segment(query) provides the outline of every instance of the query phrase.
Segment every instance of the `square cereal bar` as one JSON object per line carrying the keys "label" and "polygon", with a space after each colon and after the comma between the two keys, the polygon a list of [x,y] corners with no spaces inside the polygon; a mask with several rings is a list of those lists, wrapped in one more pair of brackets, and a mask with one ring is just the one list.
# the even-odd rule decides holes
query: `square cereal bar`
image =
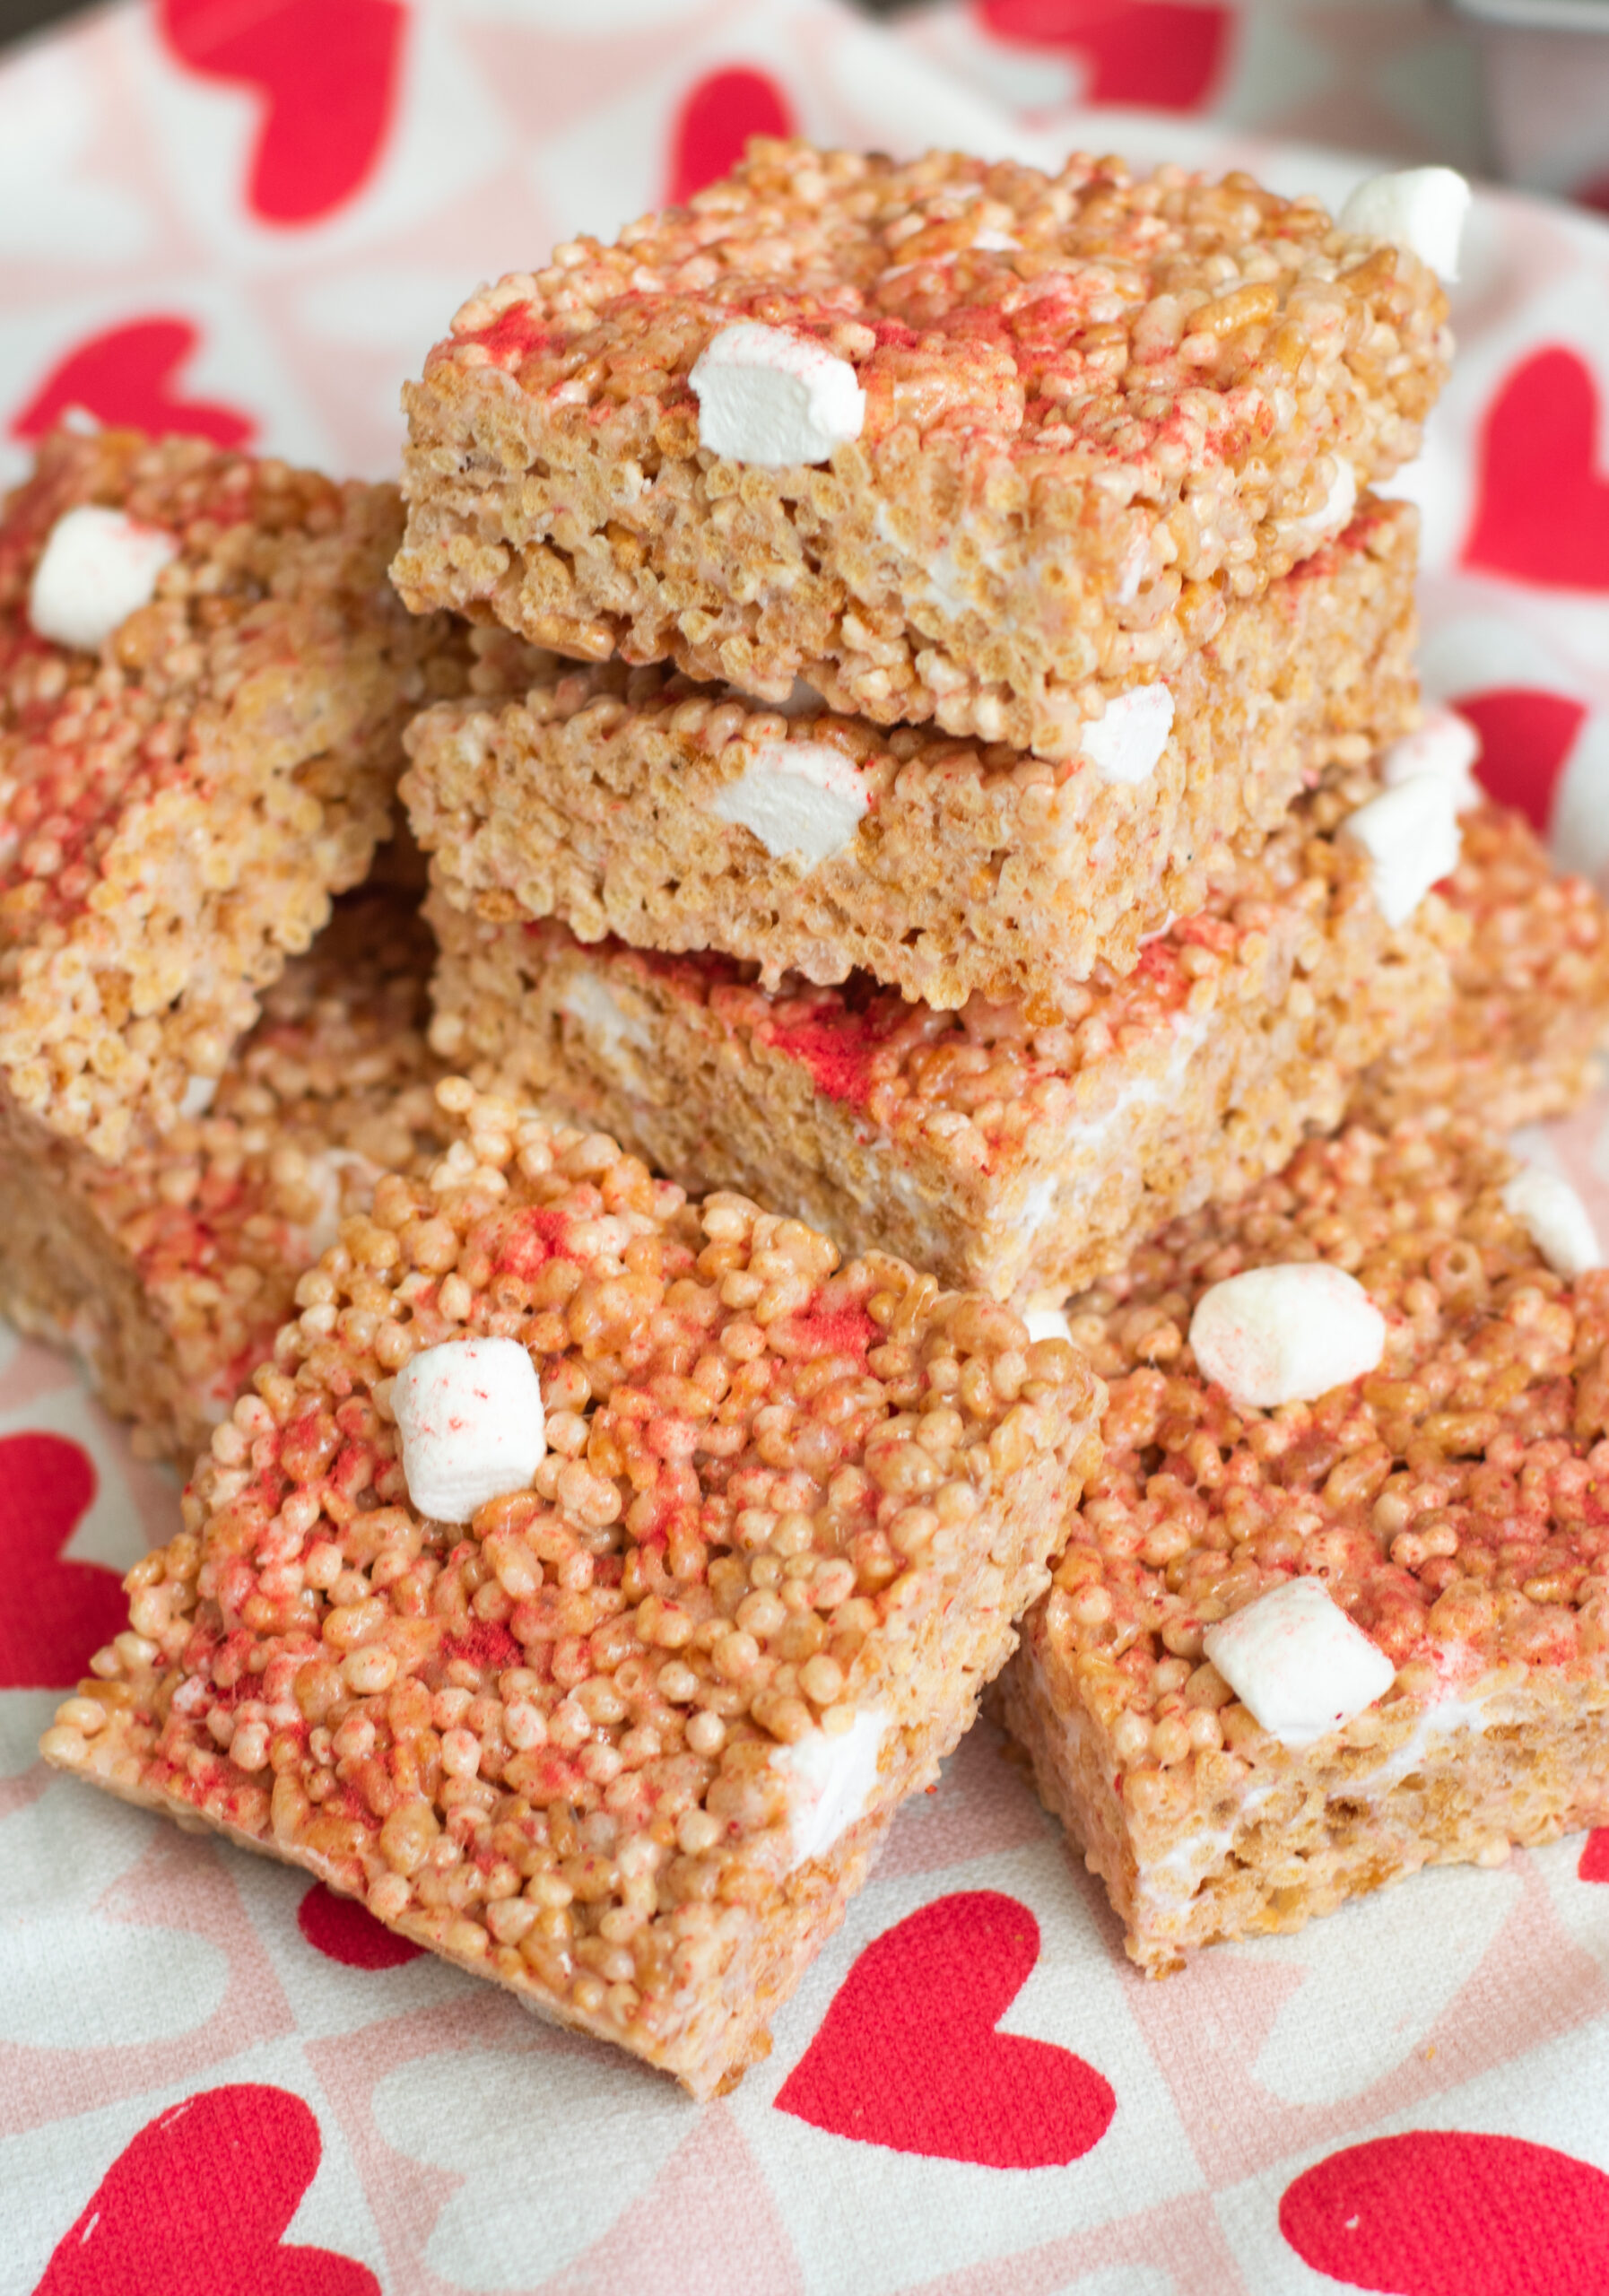
{"label": "square cereal bar", "polygon": [[[1220,628],[1231,596],[1249,596],[1346,526],[1358,492],[1412,457],[1451,355],[1444,295],[1428,265],[1405,248],[1339,229],[1313,198],[1285,201],[1237,173],[1216,184],[1172,167],[1137,179],[1118,161],[1073,155],[1057,176],[941,152],[908,163],[757,138],[740,167],[689,204],[631,225],[613,247],[582,239],[471,299],[406,394],[408,533],[393,573],[408,604],[495,617],[535,641],[582,658],[661,661],[776,701],[803,675],[839,710],[1067,757],[1112,693],[1175,670]],[[736,356],[788,375],[829,423],[813,441],[716,449],[715,370]]]}
{"label": "square cereal bar", "polygon": [[[1431,1862],[1500,1863],[1509,1849],[1609,1819],[1609,1288],[1580,1200],[1462,1118],[1311,1143],[1234,1206],[1213,1205],[1171,1225],[1116,1276],[1069,1305],[1071,1328],[1110,1384],[1105,1456],[1049,1594],[1031,1613],[1002,1699],[1008,1724],[1031,1755],[1040,1793],[1106,1884],[1136,1961],[1158,1973],[1213,1939],[1284,1931]],[[1245,1287],[1263,1285],[1258,1331]]]}
{"label": "square cereal bar", "polygon": [[426,988],[434,944],[413,910],[396,897],[359,892],[338,900],[331,925],[264,995],[262,1017],[232,1054],[208,1112],[179,1118],[163,1139],[130,1147],[122,1163],[109,1166],[0,1102],[0,1151],[6,1174],[6,1218],[0,1229],[0,1312],[22,1329],[74,1349],[109,1409],[135,1421],[136,1446],[188,1467],[291,1311],[296,1281],[335,1238],[342,1215],[360,1206],[382,1170],[421,1166],[446,1144],[432,1088],[440,1070],[425,1046]]}
{"label": "square cereal bar", "polygon": [[463,690],[467,648],[442,617],[421,624],[400,608],[385,582],[402,515],[394,487],[346,483],[213,448],[204,441],[106,431],[45,439],[34,476],[11,495],[0,517],[0,1102],[111,1161],[204,1099],[256,1013],[257,994],[326,921],[331,895],[358,883],[391,824],[403,722],[423,700]]}
{"label": "square cereal bar", "polygon": [[[1032,1343],[1014,1314],[878,1256],[844,1265],[823,1238],[730,1195],[693,1205],[604,1137],[561,1132],[449,1084],[465,1130],[428,1184],[389,1176],[298,1292],[304,1310],[213,1441],[186,1500],[187,1531],[130,1574],[130,1620],[43,1741],[47,1758],[133,1800],[207,1823],[359,1897],[389,1926],[511,1989],[525,2005],[624,2048],[708,2098],[769,2048],[768,2022],[844,1912],[903,1796],[929,1784],[1014,1643],[1013,1618],[1042,1589],[1093,1457],[1100,1386],[1064,1341]],[[494,1424],[476,1422],[487,1390],[500,1400]]]}
{"label": "square cereal bar", "polygon": [[679,1179],[734,1186],[797,1213],[857,1250],[880,1243],[955,1282],[1022,1300],[1059,1300],[1181,1210],[1239,1187],[1285,1161],[1308,1126],[1333,1127],[1358,1072],[1401,1031],[1422,1031],[1451,994],[1444,950],[1458,929],[1433,893],[1399,929],[1386,924],[1363,848],[1336,831],[1378,786],[1361,770],[1343,773],[1300,803],[1256,857],[1227,867],[1201,910],[1146,944],[1137,970],[1120,979],[1102,966],[1047,1021],[975,996],[959,1014],[911,1004],[861,977],[839,988],[791,980],[768,996],[749,968],[718,956],[670,958],[608,943],[589,948],[555,923],[492,925],[461,915],[434,891],[428,909],[443,949],[433,984],[436,1049],[484,1082],[603,1125]]}
{"label": "square cereal bar", "polygon": [[1361,1079],[1351,1113],[1379,1128],[1437,1107],[1476,1118],[1500,1132],[1570,1111],[1600,1084],[1609,1031],[1609,910],[1590,882],[1558,870],[1523,814],[1487,802],[1463,816],[1463,858],[1442,889],[1450,908],[1470,920],[1470,936],[1451,956],[1456,997],[1422,1039],[1390,1048]]}
{"label": "square cereal bar", "polygon": [[444,702],[413,720],[403,797],[448,900],[493,920],[557,915],[581,937],[678,952],[711,948],[760,963],[761,987],[777,988],[787,971],[829,985],[858,970],[942,1009],[973,995],[1062,1008],[1099,960],[1128,970],[1145,935],[1200,907],[1226,842],[1253,843],[1274,829],[1292,800],[1337,758],[1358,762],[1408,729],[1417,704],[1412,662],[1417,516],[1405,505],[1370,504],[1340,539],[1229,613],[1217,635],[1170,674],[1161,719],[1131,780],[1087,755],[1058,765],[920,727],[881,731],[807,702],[785,713],[654,668],[548,669],[517,700]]}

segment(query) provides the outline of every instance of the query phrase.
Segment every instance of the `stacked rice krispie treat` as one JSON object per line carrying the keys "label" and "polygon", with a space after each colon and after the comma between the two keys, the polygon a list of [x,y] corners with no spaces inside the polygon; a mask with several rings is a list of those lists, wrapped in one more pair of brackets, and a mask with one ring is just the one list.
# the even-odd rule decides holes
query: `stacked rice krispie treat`
{"label": "stacked rice krispie treat", "polygon": [[1387,789],[1376,761],[1418,726],[1413,654],[1416,513],[1369,492],[1413,454],[1449,357],[1445,298],[1399,200],[1396,234],[1339,229],[1315,202],[1075,157],[1057,176],[943,154],[909,164],[760,140],[727,179],[606,246],[582,240],[471,300],[408,393],[407,535],[392,570],[405,599],[487,624],[477,691],[414,721],[404,796],[432,870],[437,1051],[482,1083],[607,1128],[686,1186],[718,1182],[1018,1304],[1064,1298],[1179,1211],[1242,1188],[1339,1118],[1362,1070],[1446,1009],[1463,927],[1432,887],[1457,858],[1453,796],[1444,776]]}
{"label": "stacked rice krispie treat", "polygon": [[[426,1153],[435,1135],[422,1004],[429,945],[416,918],[420,869],[395,832],[403,725],[426,701],[465,690],[472,652],[452,617],[408,615],[386,580],[403,521],[396,487],[344,483],[190,440],[101,431],[55,433],[0,515],[0,1144],[8,1217],[0,1234],[0,1309],[22,1326],[73,1345],[111,1407],[133,1417],[146,1446],[188,1463],[284,1318],[295,1283],[365,1173]],[[337,899],[369,875],[378,848],[394,891],[350,915],[306,957]]]}

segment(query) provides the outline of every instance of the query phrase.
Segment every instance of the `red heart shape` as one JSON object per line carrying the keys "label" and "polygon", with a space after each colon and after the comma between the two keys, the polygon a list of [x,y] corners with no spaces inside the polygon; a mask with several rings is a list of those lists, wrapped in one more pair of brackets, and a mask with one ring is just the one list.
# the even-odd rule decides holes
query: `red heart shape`
{"label": "red heart shape", "polygon": [[297,1923],[306,1941],[323,1955],[347,1967],[373,1970],[399,1966],[419,1956],[423,1948],[387,1929],[357,1900],[334,1892],[319,1882],[305,1893],[298,1908]]}
{"label": "red heart shape", "polygon": [[250,417],[224,404],[185,400],[173,391],[175,373],[201,339],[195,326],[179,318],[153,317],[108,329],[74,347],[51,370],[31,401],[11,424],[13,434],[23,439],[41,437],[74,408],[82,408],[104,425],[133,427],[153,434],[174,433],[203,436],[227,448],[245,443],[257,427]]}
{"label": "red heart shape", "polygon": [[1087,102],[1147,104],[1169,110],[1188,110],[1206,103],[1222,67],[1232,12],[1224,6],[1180,4],[1180,0],[979,0],[978,13],[984,26],[999,39],[1033,46],[1072,49],[1087,59],[1092,75],[1083,95]]}
{"label": "red heart shape", "polygon": [[30,1431],[0,1439],[0,1582],[7,1592],[0,1608],[0,1689],[69,1689],[83,1675],[91,1655],[127,1625],[127,1605],[117,1573],[100,1564],[61,1559],[61,1550],[96,1495],[94,1465],[80,1445],[54,1434]]}
{"label": "red heart shape", "polygon": [[1396,2296],[1601,2296],[1609,2283],[1609,2176],[1553,2148],[1512,2137],[1452,2131],[1417,2131],[1363,2143],[1331,2155],[1294,2180],[1282,2197],[1278,2221],[1284,2238],[1306,2264],[1345,2285]]}
{"label": "red heart shape", "polygon": [[733,66],[707,74],[690,90],[678,110],[673,132],[667,199],[673,204],[684,204],[693,194],[727,173],[738,162],[750,135],[788,136],[796,132],[795,117],[786,94],[770,76],[753,68]]}
{"label": "red heart shape", "polygon": [[1609,1828],[1596,1828],[1589,1834],[1581,1852],[1577,1869],[1578,1878],[1584,1883],[1609,1883]]}
{"label": "red heart shape", "polygon": [[1494,801],[1522,812],[1542,836],[1546,834],[1555,788],[1587,710],[1571,699],[1541,689],[1505,688],[1458,697],[1451,706],[1474,725],[1483,744],[1476,778]]}
{"label": "red heart shape", "polygon": [[259,219],[278,225],[303,225],[322,218],[353,196],[375,166],[394,109],[405,14],[396,0],[269,0],[269,4],[242,7],[234,0],[162,0],[158,22],[177,57],[199,74],[246,84],[261,97],[265,110],[248,178],[248,202]]}
{"label": "red heart shape", "polygon": [[81,2215],[58,2244],[33,2296],[379,2296],[379,2283],[368,2267],[332,2251],[304,2246],[282,2247],[281,2239],[320,2165],[322,2144],[317,2121],[304,2100],[275,2086],[241,2083],[199,2092],[147,2123],[109,2168]]}
{"label": "red heart shape", "polygon": [[778,2108],[834,2135],[923,2155],[1013,2170],[1065,2164],[1091,2150],[1105,2134],[1116,2109],[1114,2092],[1102,2075],[1069,2050],[1040,2039],[998,2033],[995,2028],[1036,1965],[1039,1927],[1031,1909],[1007,1895],[987,1891],[947,1894],[878,1935],[861,1953],[808,2048],[775,2100]]}
{"label": "red heart shape", "polygon": [[1489,405],[1484,430],[1479,503],[1464,553],[1465,562],[1537,584],[1589,589],[1609,587],[1609,479],[1596,474],[1593,465],[1599,422],[1598,392],[1594,376],[1579,353],[1556,344],[1534,353],[1512,370]]}

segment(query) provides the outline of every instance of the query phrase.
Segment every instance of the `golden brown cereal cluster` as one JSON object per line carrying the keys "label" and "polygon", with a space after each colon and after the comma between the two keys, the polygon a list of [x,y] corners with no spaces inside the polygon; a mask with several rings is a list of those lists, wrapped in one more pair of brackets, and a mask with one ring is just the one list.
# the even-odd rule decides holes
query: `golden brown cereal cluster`
{"label": "golden brown cereal cluster", "polygon": [[[1573,1671],[1609,1646],[1609,1275],[1595,1270],[1572,1283],[1552,1272],[1501,1196],[1515,1160],[1478,1127],[1457,1121],[1306,1144],[1284,1171],[1231,1206],[1213,1206],[1177,1222],[1135,1255],[1128,1269],[1070,1305],[1073,1336],[1110,1383],[1105,1457],[1057,1577],[1057,1625],[1097,1662],[1128,1717],[1115,1739],[1125,1768],[1170,1770],[1197,1751],[1262,1736],[1202,1656],[1203,1629],[1297,1572],[1313,1573],[1399,1667],[1399,1685],[1448,1683],[1503,1661]],[[1321,1258],[1354,1274],[1388,1319],[1387,1352],[1378,1371],[1309,1404],[1239,1408],[1197,1373],[1187,1341],[1194,1305],[1209,1286],[1247,1267]]]}
{"label": "golden brown cereal cluster", "polygon": [[[1357,764],[1416,723],[1413,597],[1419,520],[1408,505],[1370,504],[1338,543],[1228,615],[1223,631],[1172,679],[1173,730],[1152,771],[1137,786],[1104,778],[1087,757],[1054,765],[1011,749],[833,715],[807,696],[787,714],[654,667],[573,668],[535,653],[513,665],[517,697],[440,704],[413,722],[402,793],[447,900],[493,920],[558,915],[583,937],[676,952],[718,949],[760,963],[761,987],[776,989],[789,970],[830,984],[862,969],[903,994],[950,1010],[975,994],[1050,1012],[1072,999],[1099,961],[1128,970],[1145,935],[1200,908],[1226,845],[1252,846],[1278,825],[1292,799],[1338,760]],[[770,771],[779,744],[827,744],[854,768],[867,811],[846,848],[812,865],[798,852],[776,855],[719,811],[744,774]]]}
{"label": "golden brown cereal cluster", "polygon": [[[335,482],[181,439],[152,443],[128,432],[51,436],[0,520],[0,1086],[25,1113],[113,1161],[149,1128],[164,1129],[224,1066],[231,1046],[257,1014],[257,995],[328,917],[330,895],[359,882],[389,822],[404,719],[422,700],[463,690],[466,647],[444,621],[412,622],[387,593],[384,570],[401,521],[395,489]],[[27,619],[31,574],[56,520],[83,502],[116,507],[178,541],[152,603],[128,617],[97,654],[43,641]]]}
{"label": "golden brown cereal cluster", "polygon": [[558,925],[481,925],[434,896],[429,911],[441,943],[431,1039],[442,1057],[501,1086],[607,1124],[659,1167],[688,1181],[701,1172],[781,1205],[859,1248],[885,1245],[944,1277],[1021,1299],[1055,1299],[1110,1265],[1178,1211],[1279,1168],[1309,1125],[1335,1126],[1357,1073],[1402,1031],[1427,1028],[1451,992],[1444,949],[1463,929],[1433,894],[1397,934],[1384,926],[1360,849],[1334,831],[1378,787],[1368,772],[1340,772],[1299,804],[1254,859],[1235,865],[1196,914],[1146,944],[1135,970],[1119,978],[1101,965],[1049,1021],[974,997],[961,1013],[937,1013],[865,979],[825,989],[791,979],[773,996],[731,959],[579,947]]}
{"label": "golden brown cereal cluster", "polygon": [[1443,888],[1449,905],[1470,923],[1469,938],[1452,958],[1456,999],[1428,1037],[1410,1036],[1371,1068],[1353,1105],[1358,1120],[1381,1127],[1438,1107],[1479,1121],[1499,1133],[1571,1110],[1602,1081],[1604,1050],[1609,1040],[1609,910],[1596,888],[1582,876],[1561,874],[1523,814],[1489,803],[1464,817],[1462,862]]}
{"label": "golden brown cereal cluster", "polygon": [[[1230,598],[1254,595],[1337,530],[1331,506],[1411,457],[1449,358],[1444,295],[1417,257],[1340,231],[1312,199],[1286,202],[1238,174],[1213,184],[1171,168],[1136,180],[1119,161],[1074,154],[1056,176],[937,152],[910,163],[760,139],[736,170],[691,203],[630,227],[612,248],[584,239],[471,300],[409,392],[408,534],[394,572],[409,604],[471,611],[583,659],[674,660],[689,674],[778,700],[803,674],[839,709],[1067,757],[1108,691],[1171,672],[1220,630]],[[818,469],[741,467],[701,448],[690,370],[715,333],[739,318],[790,328],[851,363],[867,396],[864,431]]]}
{"label": "golden brown cereal cluster", "polygon": [[[730,1196],[693,1205],[604,1137],[558,1132],[453,1082],[439,1088],[462,1132],[427,1184],[391,1174],[297,1290],[300,1313],[213,1441],[186,1500],[187,1532],[131,1574],[131,1620],[44,1742],[47,1756],[131,1796],[188,1810],[360,1895],[383,1920],[709,2090],[762,2047],[765,2021],[840,1911],[898,1798],[932,1774],[1013,1643],[1012,1619],[1040,1587],[1091,1457],[1100,1387],[1065,1342],[1032,1343],[1009,1309],[939,1288],[887,1257],[844,1265],[824,1238]],[[529,1487],[488,1502],[464,1529],[422,1518],[409,1505],[390,1405],[392,1378],[417,1352],[472,1335],[518,1339],[541,1371],[548,1450]],[[794,1858],[787,1749],[840,1739],[865,1723],[883,1733],[870,1812],[830,1854]]]}
{"label": "golden brown cereal cluster", "polygon": [[426,991],[434,945],[404,898],[361,892],[338,899],[330,926],[264,995],[262,1018],[234,1054],[206,1113],[180,1119],[166,1136],[109,1167],[29,1120],[0,1123],[7,1179],[7,1218],[0,1233],[0,1310],[21,1327],[74,1347],[108,1407],[134,1420],[135,1449],[169,1457],[187,1469],[292,1310],[294,1285],[383,1170],[421,1170],[446,1144],[432,1087],[440,1069],[425,1045]]}

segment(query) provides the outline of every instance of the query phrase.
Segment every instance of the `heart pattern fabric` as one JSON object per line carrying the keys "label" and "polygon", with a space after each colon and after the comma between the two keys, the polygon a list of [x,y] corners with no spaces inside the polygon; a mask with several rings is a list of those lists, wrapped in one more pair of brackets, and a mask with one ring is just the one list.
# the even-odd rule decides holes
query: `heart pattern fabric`
{"label": "heart pattern fabric", "polygon": [[1318,2163],[1288,2187],[1279,2207],[1280,2229],[1303,2262],[1343,2285],[1398,2296],[1598,2296],[1609,2283],[1609,2175],[1554,2148],[1505,2136],[1456,2131],[1423,2130],[1354,2145]]}
{"label": "heart pattern fabric", "polygon": [[1609,592],[1609,468],[1603,465],[1603,403],[1592,370],[1577,351],[1550,344],[1530,354],[1511,370],[1491,403],[1484,423],[1478,508],[1464,555],[1468,565],[1550,587]]}
{"label": "heart pattern fabric", "polygon": [[54,1433],[20,1432],[0,1439],[0,1571],[8,1596],[0,1605],[0,1689],[69,1689],[86,1672],[91,1656],[127,1624],[126,1605],[117,1575],[104,1565],[63,1558],[62,1550],[96,1495],[95,1468],[83,1446]]}
{"label": "heart pattern fabric", "polygon": [[56,362],[12,423],[15,437],[34,439],[64,421],[87,415],[103,425],[204,437],[225,448],[247,445],[256,427],[252,418],[230,404],[185,396],[179,386],[180,372],[200,344],[199,329],[187,319],[162,316],[142,318],[104,330],[78,344]]}
{"label": "heart pattern fabric", "polygon": [[1117,2109],[1113,2090],[1102,2075],[1069,2050],[1045,2040],[996,2030],[1034,1968],[1039,1951],[1039,1924],[1028,1907],[1000,1892],[981,1890],[943,1897],[884,1932],[862,1952],[804,2056],[776,2097],[777,2108],[836,2135],[905,2152],[1005,2170],[1066,2165],[1100,2144]]}
{"label": "heart pattern fabric", "polygon": [[201,2092],[168,2109],[145,2125],[114,2161],[55,2252],[34,2296],[379,2296],[379,2282],[365,2266],[325,2248],[283,2243],[283,2237],[317,2171],[323,2145],[317,2118],[304,2100],[277,2087],[238,2083]]}

